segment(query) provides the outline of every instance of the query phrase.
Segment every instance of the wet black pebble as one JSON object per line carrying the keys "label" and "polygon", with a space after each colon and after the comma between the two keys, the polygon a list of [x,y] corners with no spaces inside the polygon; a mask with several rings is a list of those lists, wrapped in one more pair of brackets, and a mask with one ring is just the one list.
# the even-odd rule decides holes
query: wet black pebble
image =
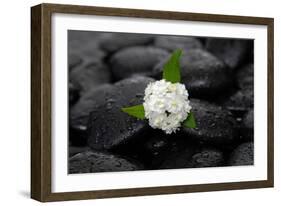
{"label": "wet black pebble", "polygon": [[121,157],[116,156],[111,154],[92,151],[87,151],[85,152],[76,154],[69,159],[69,166],[68,170],[70,174],[79,173],[90,173],[97,172],[128,171],[141,170],[142,166],[139,164],[134,163]]}
{"label": "wet black pebble", "polygon": [[80,90],[81,88],[76,84],[72,82],[69,82],[68,87],[69,91],[68,89],[69,93],[69,102],[70,106],[74,105],[78,100],[80,96]]}
{"label": "wet black pebble", "polygon": [[79,54],[82,58],[83,62],[85,62],[85,64],[88,64],[94,61],[99,62],[97,61],[103,62],[103,60],[106,56],[106,54],[105,52],[101,50],[96,48],[98,45],[94,45],[88,44],[89,45],[84,45],[86,46],[82,48],[84,49],[79,50]]}
{"label": "wet black pebble", "polygon": [[132,106],[137,104],[141,104],[143,103],[144,93],[145,89],[149,83],[155,81],[153,78],[137,75],[134,75],[134,76],[122,80],[115,83],[116,90],[122,93],[121,97],[120,95],[119,97],[123,99],[124,103],[128,104]]}
{"label": "wet black pebble", "polygon": [[252,46],[252,44],[251,40],[233,39],[210,38],[209,38],[206,43],[206,49],[223,61],[232,69],[234,69],[242,63],[243,63],[248,56],[249,51]]}
{"label": "wet black pebble", "polygon": [[[107,35],[106,34],[94,32],[80,31],[73,31],[73,30],[68,32],[68,37],[69,41],[68,48],[69,54],[74,54],[81,59],[83,63],[86,62],[96,61],[100,61],[106,56],[106,52],[105,52],[99,48],[100,46],[100,42],[105,38],[103,37]],[[69,63],[74,60],[69,59]],[[71,57],[73,56],[68,56]]]}
{"label": "wet black pebble", "polygon": [[90,148],[86,146],[82,147],[73,146],[69,146],[68,153],[70,158],[71,157],[75,155],[75,154],[84,152],[90,150]]}
{"label": "wet black pebble", "polygon": [[208,167],[212,167],[223,166],[224,162],[224,159],[223,154],[221,151],[214,149],[203,149],[203,150],[199,152],[194,154],[191,158],[189,165],[190,168],[197,168]]}
{"label": "wet black pebble", "polygon": [[192,37],[176,36],[158,36],[160,37],[156,37],[154,42],[154,46],[166,49],[172,52],[173,51],[177,49],[187,50],[187,51],[191,49],[201,48],[203,47],[201,43],[198,39]]}
{"label": "wet black pebble", "polygon": [[249,143],[244,143],[238,146],[233,152],[230,157],[229,161],[229,165],[233,166],[246,165],[253,165],[254,163],[254,146],[253,142],[247,142]]}
{"label": "wet black pebble", "polygon": [[[232,85],[232,80],[230,72],[226,69],[226,65],[224,63],[208,52],[201,49],[194,49],[183,53],[183,54],[180,60],[181,72],[181,82],[184,83],[188,90],[191,97],[196,98],[211,99],[216,100],[218,95],[228,90]],[[162,75],[163,65],[167,60],[163,61],[154,68],[154,75],[160,79]]]}
{"label": "wet black pebble", "polygon": [[242,132],[241,136],[241,140],[244,142],[249,141],[253,141],[254,137],[254,114],[253,109],[251,109],[245,114],[242,122],[241,131]]}
{"label": "wet black pebble", "polygon": [[248,64],[240,68],[237,72],[236,78],[237,80],[238,87],[241,89],[249,88],[253,88],[254,86],[254,68],[253,64]]}
{"label": "wet black pebble", "polygon": [[109,35],[101,41],[100,46],[102,49],[106,51],[111,53],[126,47],[141,45],[145,45],[149,43],[153,40],[153,37],[149,35],[145,35],[141,34],[141,35],[136,34],[120,33],[115,33],[117,34],[113,34]]}
{"label": "wet black pebble", "polygon": [[73,68],[74,68],[82,63],[82,58],[78,55],[74,53],[70,53],[68,56],[68,67],[70,72]]}
{"label": "wet black pebble", "polygon": [[254,102],[254,93],[253,88],[249,87],[249,88],[242,89],[237,91],[222,103],[222,105],[232,112],[245,112],[252,108],[253,108]]}
{"label": "wet black pebble", "polygon": [[153,78],[141,77],[134,77],[131,79],[126,79],[119,82],[115,84],[115,90],[112,90],[107,97],[103,99],[91,113],[88,125],[88,132],[89,136],[88,143],[91,148],[100,150],[105,149],[107,150],[120,145],[125,144],[129,141],[140,138],[143,132],[147,130],[148,126],[147,122],[130,116],[122,111],[121,108],[135,105],[143,102],[143,96],[144,90],[149,82],[153,81]]}
{"label": "wet black pebble", "polygon": [[236,130],[237,125],[235,120],[230,112],[226,110],[221,107],[201,100],[191,99],[192,110],[196,119],[197,127],[193,129],[189,128],[183,128],[183,132],[185,132],[188,137],[197,142],[201,144],[208,145],[213,145],[217,147],[224,148],[232,145],[236,140],[237,131]]}
{"label": "wet black pebble", "polygon": [[[201,148],[200,145],[192,143],[192,141],[190,141],[188,136],[183,137],[179,142],[179,139],[175,139],[174,143],[175,142],[177,142],[177,144],[181,143],[183,145],[178,145],[176,150],[171,150],[169,154],[166,157],[166,158],[162,163],[160,167],[162,169],[186,168],[195,168],[210,167],[225,166],[223,152],[219,151],[218,149],[212,148]],[[184,138],[186,139],[184,142]]]}
{"label": "wet black pebble", "polygon": [[70,126],[71,128],[75,128],[79,130],[86,130],[90,113],[92,111],[97,109],[100,105],[104,103],[104,100],[110,98],[111,94],[112,93],[117,92],[117,91],[114,86],[107,84],[106,84],[96,88],[94,88],[83,95],[79,100],[70,110]]}
{"label": "wet black pebble", "polygon": [[113,75],[115,80],[125,79],[123,78],[129,77],[134,74],[139,74],[146,75],[148,76],[152,74],[152,70],[154,66],[167,57],[170,54],[165,50],[160,48],[143,46],[138,46],[134,47],[130,47],[123,49],[120,50],[113,55],[110,59],[110,63]]}
{"label": "wet black pebble", "polygon": [[163,131],[157,130],[150,128],[143,134],[142,134],[141,138],[135,139],[128,144],[125,144],[118,147],[113,150],[114,153],[120,154],[126,156],[132,157],[145,165],[146,169],[157,169],[163,160],[165,160],[166,154],[166,152],[168,152],[170,145],[169,138],[165,135]]}
{"label": "wet black pebble", "polygon": [[81,93],[85,93],[94,88],[103,84],[108,83],[111,81],[111,75],[109,70],[107,66],[106,66],[102,63],[98,61],[92,61],[75,68],[70,72],[69,76],[69,80],[81,86]]}
{"label": "wet black pebble", "polygon": [[165,158],[165,159],[160,166],[159,169],[173,169],[186,168],[190,167],[191,162],[191,158],[194,153],[195,153],[196,149],[191,145],[187,145],[184,150],[173,152],[175,153],[170,153],[170,155]]}

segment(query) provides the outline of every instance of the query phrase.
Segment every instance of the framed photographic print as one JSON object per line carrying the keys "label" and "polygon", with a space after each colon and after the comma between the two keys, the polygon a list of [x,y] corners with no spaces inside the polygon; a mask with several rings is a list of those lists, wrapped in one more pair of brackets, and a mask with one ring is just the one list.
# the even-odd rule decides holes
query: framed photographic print
{"label": "framed photographic print", "polygon": [[252,17],[128,9],[49,4],[41,4],[31,8],[31,62],[32,84],[31,187],[31,197],[42,202],[99,198],[180,193],[273,187],[273,157],[273,18]]}

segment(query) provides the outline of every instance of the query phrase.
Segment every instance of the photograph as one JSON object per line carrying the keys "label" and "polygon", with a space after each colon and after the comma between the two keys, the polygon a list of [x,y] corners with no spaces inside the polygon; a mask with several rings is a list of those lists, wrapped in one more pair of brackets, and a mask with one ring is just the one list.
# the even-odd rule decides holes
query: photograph
{"label": "photograph", "polygon": [[274,183],[274,71],[274,34],[274,19],[265,17],[185,12],[77,5],[39,4],[31,9],[31,152],[31,197],[42,202],[169,194],[231,190],[273,187]]}
{"label": "photograph", "polygon": [[152,170],[183,169],[194,168],[254,166],[254,69],[254,39],[199,36],[172,35],[141,33],[126,33],[79,30],[67,30],[68,102],[68,174]]}

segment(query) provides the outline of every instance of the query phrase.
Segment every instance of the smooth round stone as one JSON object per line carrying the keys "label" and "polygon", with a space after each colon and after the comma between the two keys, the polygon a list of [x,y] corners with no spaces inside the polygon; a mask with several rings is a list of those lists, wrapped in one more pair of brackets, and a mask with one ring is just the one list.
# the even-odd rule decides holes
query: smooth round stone
{"label": "smooth round stone", "polygon": [[111,154],[92,151],[85,151],[87,152],[79,153],[75,155],[69,159],[69,166],[68,170],[70,174],[79,173],[85,173],[106,172],[127,171],[131,171],[144,169],[142,167],[142,166],[136,164],[123,158]]}
{"label": "smooth round stone", "polygon": [[69,102],[70,106],[74,105],[78,100],[80,96],[80,87],[78,85],[71,82],[70,81],[68,85],[69,91]]}
{"label": "smooth round stone", "polygon": [[254,113],[253,109],[252,109],[248,111],[245,116],[243,120],[243,124],[245,128],[249,129],[253,129],[254,125]]}
{"label": "smooth round stone", "polygon": [[85,37],[82,35],[78,35],[77,38],[68,40],[68,53],[70,54],[74,54],[83,60],[86,56],[87,51],[92,50],[93,50],[97,53],[96,54],[95,56],[91,56],[93,57],[91,58],[98,59],[97,57],[102,53],[104,53],[99,47],[98,40],[99,42],[98,38],[92,37]]}
{"label": "smooth round stone", "polygon": [[235,112],[243,112],[247,111],[252,108],[253,108],[254,100],[254,93],[253,88],[249,87],[250,88],[247,88],[239,90],[229,97],[223,104],[228,110]]}
{"label": "smooth round stone", "polygon": [[69,157],[71,157],[75,155],[76,154],[84,152],[90,150],[90,148],[86,146],[84,147],[70,146],[69,145],[68,152]]}
{"label": "smooth round stone", "polygon": [[98,61],[102,62],[106,55],[107,54],[103,51],[97,48],[97,45],[92,45],[94,46],[88,45],[87,44],[84,48],[79,51],[79,54],[82,58],[86,65],[87,64],[95,61],[99,62]]}
{"label": "smooth round stone", "polygon": [[142,137],[142,133],[148,129],[148,125],[146,121],[140,120],[122,112],[121,108],[135,105],[140,104],[143,100],[143,92],[149,82],[154,80],[150,78],[140,77],[135,77],[130,80],[123,80],[123,82],[120,82],[115,85],[116,90],[111,92],[107,98],[102,99],[95,109],[91,112],[88,127],[88,132],[89,136],[88,143],[91,148],[100,150],[104,149],[108,150],[118,146],[123,145]]}
{"label": "smooth round stone", "polygon": [[181,130],[176,133],[170,134],[172,135],[167,135],[165,134],[164,138],[168,141],[167,146],[167,148],[164,153],[162,153],[160,157],[153,161],[159,160],[158,161],[159,164],[153,169],[168,169],[185,168],[189,167],[192,155],[200,150],[200,146]]}
{"label": "smooth round stone", "polygon": [[241,133],[242,131],[241,140],[246,141],[252,141],[254,138],[254,114],[253,109],[250,109],[245,115],[243,119],[242,124]]}
{"label": "smooth round stone", "polygon": [[238,86],[240,89],[253,88],[254,86],[254,68],[253,64],[248,64],[248,65],[241,67],[237,72],[237,73],[236,77]]}
{"label": "smooth round stone", "polygon": [[148,139],[144,144],[145,149],[151,154],[157,156],[166,148],[168,147],[168,139],[162,136],[162,135],[160,136],[154,136]]}
{"label": "smooth round stone", "polygon": [[146,169],[157,169],[162,161],[165,160],[166,154],[166,153],[169,149],[170,145],[169,142],[169,138],[161,131],[150,128],[144,133],[143,133],[141,137],[137,139],[135,139],[129,143],[120,145],[112,150],[111,151],[115,154],[119,154],[123,156],[127,156],[139,161],[140,162],[144,164]]}
{"label": "smooth round stone", "polygon": [[187,50],[199,48],[203,48],[203,47],[200,41],[197,39],[193,37],[175,36],[159,36],[155,38],[154,45],[155,46],[157,47],[166,49],[170,51],[173,51],[177,49]]}
{"label": "smooth round stone", "polygon": [[183,128],[183,131],[188,137],[201,144],[208,145],[213,145],[219,147],[226,147],[227,145],[231,145],[235,142],[236,138],[236,130],[237,126],[235,120],[229,111],[226,110],[219,106],[210,103],[195,99],[191,99],[192,111],[196,119],[197,127],[193,129],[191,128]]}
{"label": "smooth round stone", "polygon": [[249,52],[249,50],[253,49],[252,40],[233,39],[229,39],[225,38],[226,39],[220,38],[208,38],[206,44],[206,49],[223,61],[231,68],[233,69],[240,65],[247,57]]}
{"label": "smooth round stone", "polygon": [[70,110],[70,127],[77,129],[74,131],[86,131],[90,113],[91,112],[96,109],[102,104],[103,104],[106,99],[110,99],[112,97],[112,93],[117,93],[118,91],[114,86],[107,84],[105,84],[97,88],[94,88],[83,95],[79,100]]}
{"label": "smooth round stone", "polygon": [[151,35],[139,34],[118,33],[117,33],[115,34],[113,34],[109,35],[101,41],[100,46],[102,49],[106,51],[111,53],[126,47],[141,45],[145,45],[149,43],[153,40],[153,37]]}
{"label": "smooth round stone", "polygon": [[71,71],[69,75],[69,80],[81,86],[81,93],[83,94],[92,89],[103,84],[108,83],[111,81],[111,75],[109,70],[105,65],[98,61],[93,61],[76,68]]}
{"label": "smooth round stone", "polygon": [[69,30],[68,33],[68,37],[69,41],[78,41],[82,44],[85,44],[91,41],[96,41],[104,36],[104,33],[102,32],[86,31],[73,30]]}
{"label": "smooth round stone", "polygon": [[113,55],[110,59],[110,63],[112,71],[114,78],[118,80],[121,79],[132,76],[134,74],[140,74],[149,76],[152,74],[152,70],[154,66],[167,57],[170,54],[165,50],[160,48],[143,46],[138,46],[134,47],[130,47],[120,50]]}
{"label": "smooth round stone", "polygon": [[[231,76],[224,63],[208,52],[200,49],[194,49],[183,53],[183,54],[180,60],[181,74],[181,82],[184,83],[188,90],[191,97],[201,98],[206,99],[217,99],[218,94],[222,93],[228,90],[232,84],[232,80]],[[154,73],[157,77],[161,78],[163,70],[163,65],[167,60],[163,61],[154,68]]]}
{"label": "smooth round stone", "polygon": [[68,52],[69,54],[73,53],[79,56],[79,51],[81,51],[83,49],[84,45],[85,44],[80,41],[82,40],[72,39],[74,40],[69,39],[68,42]]}
{"label": "smooth round stone", "polygon": [[156,81],[152,78],[143,76],[136,75],[129,78],[124,79],[115,83],[116,88],[118,91],[122,91],[122,95],[119,97],[123,98],[126,103],[133,106],[133,105],[142,104],[143,102],[145,88],[146,88],[148,84],[154,81]]}
{"label": "smooth round stone", "polygon": [[238,146],[233,152],[230,157],[229,161],[229,165],[233,166],[246,165],[253,165],[254,163],[254,146],[253,142],[247,142],[249,143],[244,143]]}
{"label": "smooth round stone", "polygon": [[76,67],[77,66],[81,64],[82,63],[82,59],[79,55],[72,53],[71,52],[68,56],[68,65],[69,71],[70,71]]}
{"label": "smooth round stone", "polygon": [[179,152],[171,153],[162,163],[159,168],[160,169],[172,169],[189,168],[190,166],[192,154],[193,155],[197,149],[190,145],[188,146],[186,146],[184,150],[182,150]]}
{"label": "smooth round stone", "polygon": [[144,146],[147,153],[144,153],[148,156],[147,161],[150,167],[150,168],[154,169],[158,167],[163,160],[164,162],[166,154],[168,150],[169,145],[167,140],[162,138],[160,139],[156,137],[149,139],[145,144]]}
{"label": "smooth round stone", "polygon": [[223,152],[222,154],[222,152],[215,149],[203,149],[203,150],[199,152],[194,154],[191,158],[190,164],[189,167],[192,168],[212,167],[222,166],[224,162]]}
{"label": "smooth round stone", "polygon": [[68,39],[69,37],[68,46],[68,50],[70,54],[73,53],[80,58],[84,62],[90,62],[99,60],[100,62],[106,56],[105,52],[99,48],[99,45],[101,41],[106,35],[106,33],[99,32],[77,31],[73,31],[73,30],[68,32]]}

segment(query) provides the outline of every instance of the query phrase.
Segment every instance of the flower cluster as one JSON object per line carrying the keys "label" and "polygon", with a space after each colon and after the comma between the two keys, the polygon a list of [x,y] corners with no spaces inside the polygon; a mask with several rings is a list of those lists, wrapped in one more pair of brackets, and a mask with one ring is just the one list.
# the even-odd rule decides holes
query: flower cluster
{"label": "flower cluster", "polygon": [[191,109],[191,107],[188,98],[188,92],[183,84],[177,83],[172,83],[163,79],[158,81],[151,83],[147,86],[145,90],[145,94],[143,106],[144,106],[145,116],[149,121],[149,123],[152,128],[156,128],[164,130],[168,134],[170,134],[177,131],[181,125],[181,124],[187,117]]}

